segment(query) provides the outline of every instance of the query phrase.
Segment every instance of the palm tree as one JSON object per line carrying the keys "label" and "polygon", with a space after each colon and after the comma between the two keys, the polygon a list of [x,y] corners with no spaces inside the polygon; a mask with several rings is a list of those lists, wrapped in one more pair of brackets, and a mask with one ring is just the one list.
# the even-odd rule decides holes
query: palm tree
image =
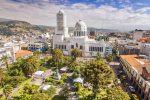
{"label": "palm tree", "polygon": [[8,56],[4,55],[6,56],[2,56],[1,60],[5,65],[8,70],[9,70],[8,60]]}
{"label": "palm tree", "polygon": [[4,85],[3,92],[6,98],[6,100],[9,100],[9,96],[12,92],[13,90],[12,86],[8,85],[6,85],[5,87]]}
{"label": "palm tree", "polygon": [[58,68],[58,64],[59,64],[62,62],[63,58],[63,53],[60,49],[56,48],[57,49],[54,49],[52,53],[52,57],[53,61],[57,64],[57,68]]}
{"label": "palm tree", "polygon": [[31,75],[38,69],[40,64],[39,63],[34,56],[32,56],[30,57],[25,60],[23,66],[22,64],[23,69],[23,73],[24,72],[26,76]]}

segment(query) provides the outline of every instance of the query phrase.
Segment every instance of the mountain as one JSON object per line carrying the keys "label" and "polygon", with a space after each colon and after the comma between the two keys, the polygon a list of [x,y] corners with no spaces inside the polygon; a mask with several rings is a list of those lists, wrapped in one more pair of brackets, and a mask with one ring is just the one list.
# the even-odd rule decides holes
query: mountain
{"label": "mountain", "polygon": [[[111,29],[102,29],[90,27],[88,27],[87,31],[88,29],[88,32],[94,31],[95,32],[105,32],[103,33],[107,32],[105,33],[115,32],[119,32],[119,30]],[[74,28],[73,27],[69,27],[69,32],[73,32]]]}
{"label": "mountain", "polygon": [[4,21],[0,22],[0,34],[7,35],[12,35],[17,34],[15,35],[26,34],[30,34],[28,33],[36,34],[40,34],[48,32],[48,33],[52,33],[56,30],[55,29],[54,27],[46,26],[37,25],[33,25],[29,23],[24,21],[11,20],[7,21],[9,20],[6,21],[2,20]]}
{"label": "mountain", "polygon": [[[33,25],[27,22],[23,21],[14,20],[8,19],[0,18],[0,35],[14,35],[29,34],[37,34],[48,33],[46,32],[50,33],[54,33],[55,31],[55,27],[50,26],[38,25]],[[90,27],[88,27],[88,32],[94,31],[97,32],[107,32],[105,33],[114,32],[119,32],[118,30],[106,29],[101,29]],[[74,27],[69,27],[69,33],[72,33],[74,31]]]}
{"label": "mountain", "polygon": [[0,18],[0,22],[11,21],[11,19]]}
{"label": "mountain", "polygon": [[102,29],[90,27],[89,26],[88,31],[103,32],[107,32],[105,33],[109,32],[107,33],[112,32],[119,32],[119,30],[111,29]]}

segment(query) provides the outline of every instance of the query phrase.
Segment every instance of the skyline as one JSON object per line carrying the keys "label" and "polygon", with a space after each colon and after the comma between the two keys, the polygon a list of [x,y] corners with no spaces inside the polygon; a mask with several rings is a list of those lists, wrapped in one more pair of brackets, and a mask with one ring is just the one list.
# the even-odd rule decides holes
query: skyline
{"label": "skyline", "polygon": [[56,26],[56,14],[60,9],[64,10],[67,16],[67,26],[70,27],[74,27],[76,22],[79,20],[81,20],[85,21],[88,27],[93,27],[107,29],[117,29],[123,31],[133,30],[137,28],[138,29],[150,29],[150,1],[146,0],[145,1],[139,0],[87,0],[54,0],[56,1],[50,0],[1,0],[0,2],[0,6],[1,18],[5,18],[19,20],[30,22],[30,23],[39,25]]}

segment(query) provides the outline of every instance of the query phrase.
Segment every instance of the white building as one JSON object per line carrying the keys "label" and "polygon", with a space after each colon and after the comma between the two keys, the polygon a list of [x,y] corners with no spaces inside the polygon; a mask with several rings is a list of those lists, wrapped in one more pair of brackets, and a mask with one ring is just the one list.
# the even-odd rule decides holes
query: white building
{"label": "white building", "polygon": [[137,41],[142,38],[145,37],[150,37],[150,31],[148,30],[135,30],[133,33],[133,38],[136,42]]}
{"label": "white building", "polygon": [[81,20],[78,21],[75,26],[73,35],[71,37],[68,33],[68,29],[66,23],[66,16],[63,10],[60,10],[57,15],[57,26],[55,35],[53,37],[53,48],[57,48],[62,49],[64,54],[66,55],[70,55],[70,53],[71,49],[76,48],[80,49],[82,53],[82,57],[83,56],[87,57],[96,56],[98,52],[103,56],[106,56],[104,55],[108,53],[110,54],[113,52],[111,51],[110,53],[111,48],[108,42],[102,41],[97,41],[93,39],[89,39],[87,35],[88,34],[87,31],[87,27],[85,23]]}
{"label": "white building", "polygon": [[[1,48],[0,46],[0,60],[3,56],[7,56],[8,58],[8,63],[11,63],[15,61],[16,60],[15,55],[15,53],[21,49],[21,45],[20,47],[21,43],[14,41],[12,42],[8,42],[3,44]],[[4,65],[2,61],[0,61],[0,66],[4,67],[6,67],[2,65]]]}
{"label": "white building", "polygon": [[140,53],[144,54],[149,57],[150,60],[150,43],[141,43],[140,46]]}

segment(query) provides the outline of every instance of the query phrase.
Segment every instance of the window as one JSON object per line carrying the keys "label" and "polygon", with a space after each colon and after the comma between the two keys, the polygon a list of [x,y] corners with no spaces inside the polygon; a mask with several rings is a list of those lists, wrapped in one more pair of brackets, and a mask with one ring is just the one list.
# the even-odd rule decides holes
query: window
{"label": "window", "polygon": [[89,51],[91,51],[91,47],[89,47]]}
{"label": "window", "polygon": [[76,43],[76,47],[78,47],[78,43]]}
{"label": "window", "polygon": [[102,53],[103,51],[103,47],[101,47],[102,52],[101,50]]}
{"label": "window", "polygon": [[74,45],[71,45],[71,49],[74,49]]}
{"label": "window", "polygon": [[80,46],[81,51],[83,48],[83,46]]}

